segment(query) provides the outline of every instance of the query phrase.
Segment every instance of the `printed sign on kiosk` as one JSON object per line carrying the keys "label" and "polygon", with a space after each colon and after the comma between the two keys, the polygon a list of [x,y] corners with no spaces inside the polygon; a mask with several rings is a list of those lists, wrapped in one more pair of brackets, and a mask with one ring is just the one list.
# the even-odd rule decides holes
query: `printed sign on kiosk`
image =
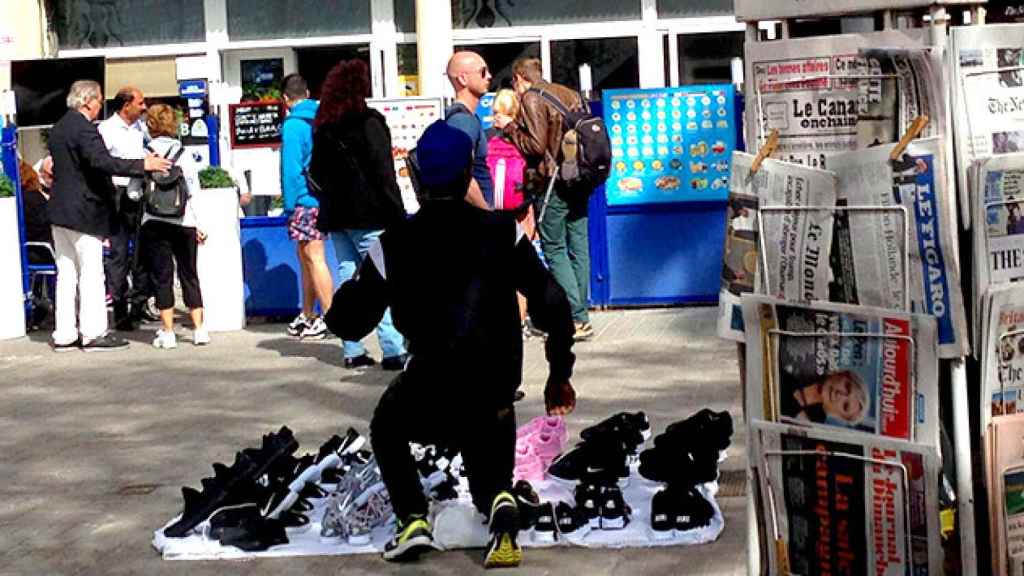
{"label": "printed sign on kiosk", "polygon": [[284,109],[281,102],[255,102],[229,105],[230,134],[231,148],[254,148],[267,147],[276,148],[281,145],[281,126],[284,116]]}

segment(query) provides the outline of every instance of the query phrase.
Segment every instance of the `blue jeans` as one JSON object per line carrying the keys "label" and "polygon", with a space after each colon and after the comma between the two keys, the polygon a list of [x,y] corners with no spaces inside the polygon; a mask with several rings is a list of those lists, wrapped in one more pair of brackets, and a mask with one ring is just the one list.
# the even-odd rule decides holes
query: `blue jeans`
{"label": "blue jeans", "polygon": [[[371,246],[381,234],[382,230],[349,229],[330,232],[338,263],[338,277],[339,285],[351,279]],[[378,340],[385,358],[396,357],[405,353],[404,338],[393,326],[390,310],[388,307],[376,329]],[[354,358],[365,354],[365,349],[361,342],[345,340],[343,344],[344,358]]]}

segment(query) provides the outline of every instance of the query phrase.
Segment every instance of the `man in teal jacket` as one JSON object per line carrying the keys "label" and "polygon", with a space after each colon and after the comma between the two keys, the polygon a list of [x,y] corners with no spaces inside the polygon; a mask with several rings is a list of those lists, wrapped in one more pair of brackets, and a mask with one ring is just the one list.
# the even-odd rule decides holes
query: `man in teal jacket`
{"label": "man in teal jacket", "polygon": [[309,191],[305,176],[311,158],[313,142],[313,123],[318,107],[318,102],[310,99],[306,81],[297,74],[290,74],[283,81],[284,102],[290,113],[282,124],[281,176],[284,211],[288,218],[289,237],[296,242],[303,290],[303,311],[288,325],[288,334],[302,338],[325,338],[327,329],[323,321],[314,311],[314,302],[319,299],[321,311],[330,309],[333,292],[333,278],[325,260],[324,245],[325,235],[317,229],[319,202]]}

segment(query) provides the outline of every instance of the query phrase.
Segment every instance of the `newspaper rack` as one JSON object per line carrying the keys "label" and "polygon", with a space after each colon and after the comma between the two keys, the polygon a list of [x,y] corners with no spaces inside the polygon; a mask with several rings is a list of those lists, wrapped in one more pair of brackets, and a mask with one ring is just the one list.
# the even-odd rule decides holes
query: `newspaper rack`
{"label": "newspaper rack", "polygon": [[[903,291],[904,299],[903,310],[910,310],[910,283],[909,274],[910,270],[909,251],[910,241],[909,218],[908,212],[905,206],[864,205],[865,206],[766,206],[758,208],[758,212],[762,215],[766,212],[812,212],[816,211],[869,212],[898,212],[902,215],[904,236],[903,251]],[[766,244],[764,233],[764,217],[758,217],[757,222],[761,272],[766,293],[772,294],[768,269],[767,251],[763,248]]]}
{"label": "newspaper rack", "polygon": [[[780,574],[798,576],[790,571],[788,563],[788,553],[785,539],[780,532],[778,508],[776,504],[771,474],[771,468],[768,464],[768,457],[784,457],[788,456],[830,458],[840,458],[859,461],[865,465],[876,465],[893,467],[899,469],[902,494],[909,494],[909,474],[905,465],[897,461],[880,459],[841,452],[837,452],[825,450],[764,450],[762,458],[762,467],[764,471],[764,482],[768,487],[767,494],[767,501],[771,514],[770,522],[773,540],[775,544],[777,565]],[[911,539],[905,536],[903,539],[905,556],[909,565],[908,574],[914,574],[914,556],[911,550]],[[903,497],[903,527],[909,526],[911,517],[909,498]]]}
{"label": "newspaper rack", "polygon": [[[774,351],[773,359],[778,357],[779,340],[784,337],[805,338],[831,337],[842,338],[875,338],[885,340],[900,340],[908,343],[911,351],[910,357],[916,358],[916,342],[911,336],[899,334],[889,334],[874,332],[844,332],[836,331],[814,332],[799,332],[772,328],[768,330]],[[781,416],[781,409],[777,406],[774,391],[779,390],[774,369],[769,373],[769,386],[773,393],[768,395],[769,401],[769,409],[775,421],[788,424],[805,425]],[[913,394],[917,395],[917,363],[911,363],[912,387]],[[910,400],[909,419],[912,424],[916,424],[916,401]],[[909,440],[914,440],[917,432],[911,427]]]}
{"label": "newspaper rack", "polygon": [[[786,6],[744,0],[744,10],[737,10],[739,19],[746,22],[746,43],[760,43],[762,28],[770,39],[776,38],[776,24],[780,39],[790,39],[790,25],[798,18],[830,17],[840,13],[849,16],[877,16],[883,30],[905,29],[918,27],[928,29],[931,46],[947,46],[949,14],[942,0],[921,3],[906,12],[897,11],[903,4],[882,3],[872,0],[849,0],[842,3],[842,10],[836,10],[833,2],[824,2],[820,5],[802,2],[798,12],[789,12]],[[950,361],[952,404],[952,441],[956,471],[957,515],[961,555],[962,573],[967,576],[978,574],[978,559],[976,541],[969,416],[968,381],[964,360],[960,358]],[[762,574],[761,558],[762,546],[757,534],[760,515],[755,506],[754,499],[748,499],[748,574]],[[757,105],[748,108],[747,121],[757,127],[757,138],[751,140],[752,148],[761,145],[765,137],[760,92],[755,85]],[[971,23],[985,23],[984,0],[968,1],[960,6],[970,13]],[[753,484],[757,472],[751,469],[748,478]],[[962,214],[962,221],[967,228],[968,223]],[[781,573],[790,573],[786,565]],[[947,145],[951,135],[946,134]]]}

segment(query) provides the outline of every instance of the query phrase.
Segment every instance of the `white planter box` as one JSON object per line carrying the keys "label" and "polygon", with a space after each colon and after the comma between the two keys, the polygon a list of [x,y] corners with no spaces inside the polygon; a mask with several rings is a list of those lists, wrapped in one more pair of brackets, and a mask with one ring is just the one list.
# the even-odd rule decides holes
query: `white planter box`
{"label": "white planter box", "polygon": [[238,209],[238,194],[234,188],[202,189],[191,197],[191,202],[199,223],[199,229],[207,234],[207,240],[198,247],[197,269],[204,305],[205,327],[212,332],[242,330],[245,326],[244,292]]}
{"label": "white planter box", "polygon": [[25,318],[25,296],[23,291],[21,254],[17,212],[18,208],[16,198],[0,198],[0,340],[23,337],[26,333]]}

